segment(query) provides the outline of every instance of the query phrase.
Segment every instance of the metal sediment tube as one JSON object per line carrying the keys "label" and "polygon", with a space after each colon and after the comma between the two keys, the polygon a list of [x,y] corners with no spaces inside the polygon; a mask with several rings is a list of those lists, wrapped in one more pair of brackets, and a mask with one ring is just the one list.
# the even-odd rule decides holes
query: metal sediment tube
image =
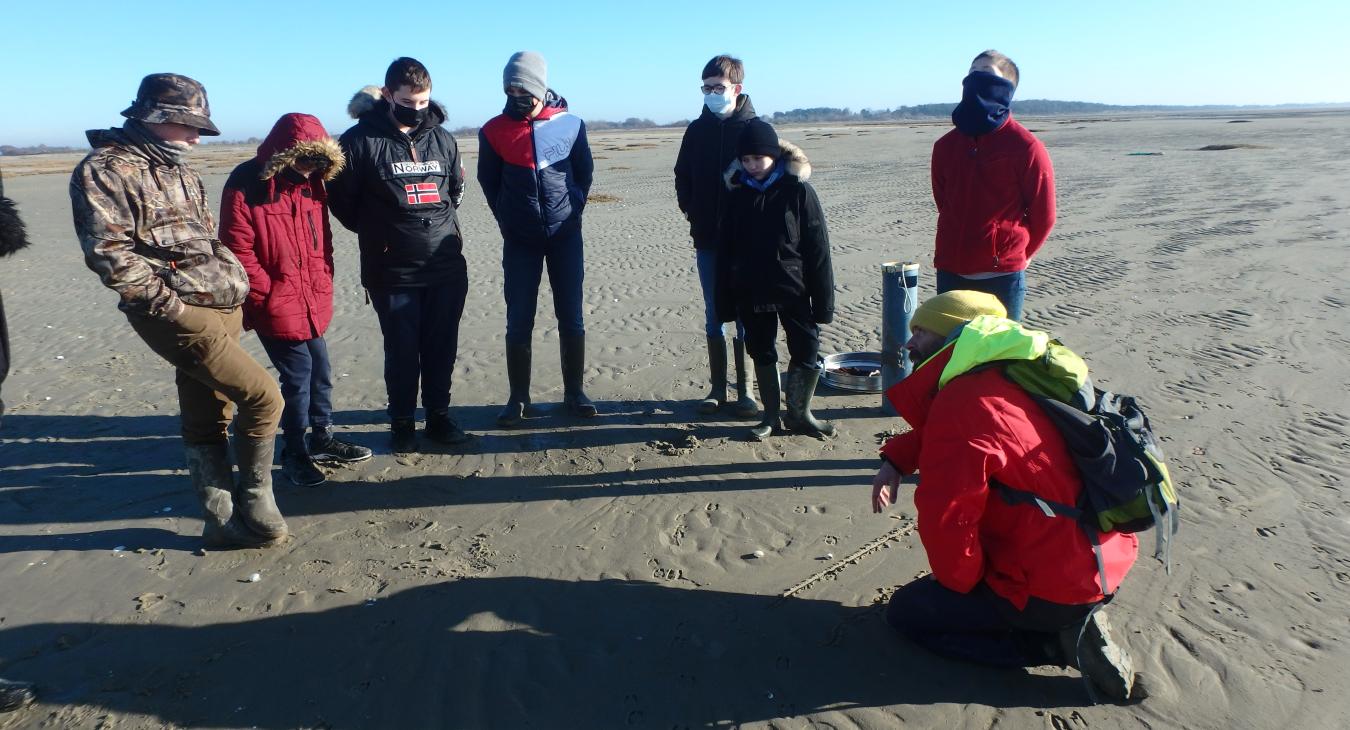
{"label": "metal sediment tube", "polygon": [[909,338],[911,317],[918,305],[918,264],[911,262],[888,262],[882,264],[882,325],[881,329],[882,351],[882,410],[887,415],[897,415],[884,394],[891,386],[908,375],[912,368],[905,346]]}

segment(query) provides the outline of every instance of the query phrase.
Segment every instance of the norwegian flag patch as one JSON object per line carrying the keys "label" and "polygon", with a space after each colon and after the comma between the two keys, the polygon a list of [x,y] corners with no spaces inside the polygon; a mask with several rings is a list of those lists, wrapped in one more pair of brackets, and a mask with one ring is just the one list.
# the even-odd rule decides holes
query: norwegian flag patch
{"label": "norwegian flag patch", "polygon": [[404,186],[408,205],[432,204],[441,202],[441,197],[438,190],[437,184],[433,182],[405,184]]}

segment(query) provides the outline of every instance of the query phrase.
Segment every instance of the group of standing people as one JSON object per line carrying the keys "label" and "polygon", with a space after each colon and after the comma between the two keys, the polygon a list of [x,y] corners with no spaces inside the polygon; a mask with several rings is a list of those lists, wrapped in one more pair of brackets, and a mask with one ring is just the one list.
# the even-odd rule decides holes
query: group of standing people
{"label": "group of standing people", "polygon": [[[431,100],[431,74],[416,59],[398,58],[387,69],[383,87],[365,87],[348,104],[356,125],[334,141],[315,116],[295,113],[280,117],[254,157],[238,166],[225,183],[218,230],[201,179],[182,157],[203,135],[217,135],[203,85],[177,73],[145,77],[121,127],[87,133],[94,150],[75,169],[70,182],[75,224],[88,264],[115,292],[132,328],[153,351],[175,366],[188,471],[207,516],[203,536],[207,545],[253,547],[274,544],[289,533],[273,497],[271,477],[277,427],[283,430],[282,472],[293,483],[310,487],[326,481],[318,462],[356,462],[371,458],[372,450],[337,437],[332,420],[332,368],[323,336],[333,316],[333,240],[329,213],[358,236],[362,283],[381,327],[392,451],[399,454],[417,451],[416,409],[419,392],[425,413],[425,439],[452,446],[472,439],[450,414],[452,376],[468,282],[458,210],[465,191],[465,171],[443,107]],[[584,392],[585,348],[581,219],[594,168],[582,122],[548,86],[545,60],[534,52],[513,54],[504,71],[505,110],[482,129],[478,179],[503,234],[510,396],[497,422],[515,427],[529,414],[530,344],[539,285],[547,263],[559,323],[565,406],[574,416],[593,417],[597,409]],[[240,345],[242,329],[254,329],[279,376],[279,385]]]}
{"label": "group of standing people", "polygon": [[[332,417],[332,370],[323,336],[333,316],[333,241],[328,212],[359,238],[361,279],[382,329],[392,451],[417,451],[416,407],[420,391],[427,439],[452,446],[469,440],[448,409],[468,277],[458,216],[467,176],[425,66],[402,57],[389,65],[383,86],[362,88],[348,107],[357,123],[335,142],[314,116],[287,113],[225,184],[218,231],[200,177],[182,158],[201,135],[217,135],[202,84],[176,73],[146,76],[121,127],[87,133],[94,149],[71,175],[75,227],[89,266],[120,296],[119,307],[145,344],[175,367],[189,477],[205,511],[204,543],[217,547],[274,545],[289,533],[271,489],[275,431],[283,428],[282,472],[297,485],[324,482],[315,462],[368,460],[371,450],[335,436]],[[1072,504],[1082,489],[1059,433],[1023,392],[991,369],[952,370],[953,344],[965,326],[982,317],[1021,321],[1027,264],[1046,240],[1056,218],[1053,173],[1044,145],[1009,115],[1019,71],[1007,56],[988,50],[973,59],[951,130],[934,145],[931,180],[938,213],[935,263],[939,293],[915,312],[908,349],[919,367],[887,394],[913,430],[887,441],[873,489],[874,510],[893,503],[903,476],[919,471],[918,526],[933,572],[895,591],[887,619],[908,638],[947,656],[1003,666],[1071,664],[1115,700],[1146,695],[1100,609],[1136,558],[1134,536],[1116,534],[1102,543],[1105,566],[1076,527],[1043,517],[1031,504],[1004,504],[989,496],[991,482]],[[819,328],[834,318],[834,283],[826,223],[806,155],[754,115],[739,59],[718,55],[702,71],[703,112],[686,130],[675,165],[676,199],[690,226],[703,301],[711,389],[698,410],[709,415],[731,405],[737,417],[761,417],[749,436],[762,440],[780,429],[828,438],[836,428],[814,417],[809,407],[820,375]],[[541,276],[547,268],[558,322],[565,408],[576,417],[597,415],[582,383],[585,366],[582,217],[594,172],[584,124],[547,83],[547,65],[537,53],[519,52],[504,69],[505,109],[480,129],[477,178],[503,237],[508,398],[496,422],[510,428],[530,416],[531,338]],[[279,376],[280,386],[240,345],[242,329],[254,329]],[[0,217],[1,254],[16,251],[24,231],[16,216]],[[781,324],[789,347],[787,377],[781,383],[776,345]],[[735,400],[729,399],[728,365],[734,365]],[[730,350],[723,329],[734,322]]]}

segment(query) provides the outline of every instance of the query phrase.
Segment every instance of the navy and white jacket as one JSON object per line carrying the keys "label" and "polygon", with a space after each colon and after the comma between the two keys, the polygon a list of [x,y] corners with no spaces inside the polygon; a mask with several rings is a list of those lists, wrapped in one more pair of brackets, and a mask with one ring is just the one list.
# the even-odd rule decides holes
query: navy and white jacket
{"label": "navy and white jacket", "polygon": [[594,164],[587,140],[584,121],[568,112],[566,101],[550,90],[540,113],[533,119],[526,119],[507,111],[488,121],[479,132],[479,155],[477,177],[505,240],[513,242],[540,241],[560,234],[580,230],[582,213],[592,183]]}

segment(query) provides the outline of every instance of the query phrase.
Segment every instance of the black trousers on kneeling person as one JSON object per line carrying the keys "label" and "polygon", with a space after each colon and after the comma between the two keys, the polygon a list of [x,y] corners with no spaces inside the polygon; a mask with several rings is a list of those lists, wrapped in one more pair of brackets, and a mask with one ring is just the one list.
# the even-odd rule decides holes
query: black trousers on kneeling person
{"label": "black trousers on kneeling person", "polygon": [[1032,597],[1021,611],[982,582],[969,593],[958,593],[943,586],[930,575],[900,587],[891,598],[885,615],[889,624],[911,641],[936,654],[952,659],[998,667],[1009,668],[1067,664],[1057,636],[1060,630],[1081,624],[1096,604],[1073,605],[1059,604]]}

